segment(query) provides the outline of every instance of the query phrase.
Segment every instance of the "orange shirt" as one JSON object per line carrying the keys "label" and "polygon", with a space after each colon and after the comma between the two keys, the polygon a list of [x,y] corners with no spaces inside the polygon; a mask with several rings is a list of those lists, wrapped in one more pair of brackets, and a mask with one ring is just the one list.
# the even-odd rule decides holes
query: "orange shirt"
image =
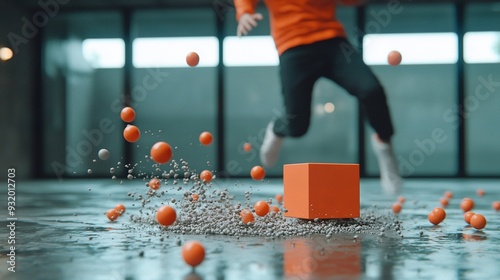
{"label": "orange shirt", "polygon": [[[279,56],[288,49],[301,45],[309,44],[320,41],[337,37],[347,37],[343,25],[336,19],[335,10],[336,5],[334,0],[264,0],[269,12],[270,19],[271,34],[274,39]],[[236,11],[237,13],[236,18],[238,21],[242,14],[247,13],[251,14],[255,13],[255,8],[259,0],[234,0]]]}

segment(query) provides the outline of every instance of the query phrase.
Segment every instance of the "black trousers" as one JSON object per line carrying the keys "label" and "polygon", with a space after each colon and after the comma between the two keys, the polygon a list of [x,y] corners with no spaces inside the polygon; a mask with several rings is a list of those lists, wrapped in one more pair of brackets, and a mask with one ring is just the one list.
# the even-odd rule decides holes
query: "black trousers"
{"label": "black trousers", "polygon": [[394,132],[386,97],[383,87],[370,69],[363,61],[361,52],[355,50],[346,38],[335,38],[306,45],[298,46],[285,51],[280,57],[280,76],[285,109],[285,115],[274,120],[274,132],[280,136],[300,137],[306,133],[310,124],[313,87],[316,81],[321,77],[326,77],[345,89],[352,95],[357,98],[366,114],[369,123],[378,134],[381,139],[388,141]]}

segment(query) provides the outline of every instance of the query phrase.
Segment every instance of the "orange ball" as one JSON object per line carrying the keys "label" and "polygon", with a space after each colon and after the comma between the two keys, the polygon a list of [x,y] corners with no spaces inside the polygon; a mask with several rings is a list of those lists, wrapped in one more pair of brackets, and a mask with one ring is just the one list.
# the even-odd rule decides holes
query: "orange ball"
{"label": "orange ball", "polygon": [[243,223],[246,224],[250,223],[254,221],[254,216],[251,211],[247,210],[248,209],[244,209],[240,212],[240,216]]}
{"label": "orange ball", "polygon": [[203,261],[205,257],[205,250],[203,246],[200,242],[194,241],[189,241],[184,244],[182,250],[181,255],[182,253],[182,257],[187,264],[193,267],[200,265]]}
{"label": "orange ball", "polygon": [[194,201],[198,201],[199,199],[199,195],[195,193],[194,192],[191,196],[193,200]]}
{"label": "orange ball", "polygon": [[172,225],[176,220],[176,212],[174,208],[170,206],[166,205],[159,208],[156,215],[156,218],[159,224],[166,226]]}
{"label": "orange ball", "polygon": [[476,229],[483,229],[486,225],[487,222],[484,216],[480,214],[474,214],[470,219],[470,224]]}
{"label": "orange ball", "polygon": [[199,61],[199,55],[195,52],[190,52],[186,57],[186,61],[189,66],[193,67],[198,65]]}
{"label": "orange ball", "polygon": [[123,215],[121,214],[125,213],[126,208],[125,207],[123,204],[117,204],[114,209],[118,212],[119,215]]}
{"label": "orange ball", "polygon": [[492,208],[496,210],[496,211],[500,211],[500,201],[494,201],[492,204]]}
{"label": "orange ball", "polygon": [[201,144],[207,146],[211,144],[213,140],[213,137],[211,133],[206,131],[204,132],[202,132],[199,137],[199,140]]}
{"label": "orange ball", "polygon": [[255,212],[257,215],[262,217],[268,214],[270,209],[269,204],[265,201],[259,201],[254,204],[254,208]]}
{"label": "orange ball", "polygon": [[474,201],[472,199],[468,198],[464,198],[461,203],[460,205],[461,209],[465,212],[472,210],[474,207]]}
{"label": "orange ball", "polygon": [[160,180],[156,178],[152,178],[149,182],[148,185],[151,189],[156,190],[158,190],[160,188],[161,182]]}
{"label": "orange ball", "polygon": [[244,143],[243,148],[244,151],[246,152],[250,152],[252,149],[252,145],[249,143]]}
{"label": "orange ball", "polygon": [[279,212],[279,208],[276,206],[270,206],[270,212],[278,213]]}
{"label": "orange ball", "polygon": [[200,179],[205,182],[207,183],[211,181],[213,177],[213,174],[208,170],[203,170],[200,174]]}
{"label": "orange ball", "polygon": [[402,207],[400,203],[398,202],[397,202],[393,204],[392,207],[393,212],[396,214],[400,213],[400,212],[402,209]]}
{"label": "orange ball", "polygon": [[110,221],[115,221],[120,215],[117,210],[113,209],[109,209],[106,213],[106,215]]}
{"label": "orange ball", "polygon": [[438,207],[434,209],[433,210],[428,216],[429,221],[433,224],[436,225],[437,225],[442,222],[445,218],[446,217],[446,213],[444,209]]}
{"label": "orange ball", "polygon": [[275,195],[276,202],[277,201],[280,205],[283,201],[283,195],[278,193],[278,194]]}
{"label": "orange ball", "polygon": [[468,224],[470,224],[470,220],[473,215],[475,215],[475,213],[471,211],[469,211],[465,213],[464,216],[464,221]]}
{"label": "orange ball", "polygon": [[168,143],[164,142],[157,142],[151,147],[150,154],[151,158],[157,163],[162,164],[167,163],[172,157],[172,149],[170,145]]}
{"label": "orange ball", "polygon": [[449,202],[448,198],[444,197],[442,198],[440,198],[440,203],[443,207],[447,207],[449,204]]}
{"label": "orange ball", "polygon": [[130,124],[126,126],[123,132],[123,137],[124,135],[125,140],[132,143],[138,141],[140,137],[140,132],[138,128],[135,126]]}
{"label": "orange ball", "polygon": [[453,195],[451,191],[446,191],[444,194],[445,197],[449,199],[450,199],[454,196]]}
{"label": "orange ball", "polygon": [[476,192],[478,196],[484,196],[485,192],[483,189],[478,189]]}
{"label": "orange ball", "polygon": [[136,115],[135,110],[130,107],[124,107],[121,112],[120,115],[121,119],[125,122],[129,123],[133,121],[135,119]]}
{"label": "orange ball", "polygon": [[401,53],[400,53],[397,51],[391,51],[388,55],[388,63],[393,66],[396,66],[400,64],[402,60],[402,58]]}
{"label": "orange ball", "polygon": [[405,201],[405,197],[402,196],[398,197],[398,199],[399,203],[403,204]]}
{"label": "orange ball", "polygon": [[260,166],[254,166],[251,170],[250,174],[253,179],[256,180],[260,180],[264,179],[265,175],[266,175],[265,172],[264,168],[263,168]]}

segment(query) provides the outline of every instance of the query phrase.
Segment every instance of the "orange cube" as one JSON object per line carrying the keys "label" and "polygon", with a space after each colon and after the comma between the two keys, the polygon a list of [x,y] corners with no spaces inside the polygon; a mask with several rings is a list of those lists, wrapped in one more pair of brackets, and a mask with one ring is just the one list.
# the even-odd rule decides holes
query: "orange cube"
{"label": "orange cube", "polygon": [[298,164],[288,164],[284,165],[283,177],[284,179],[284,207],[289,211],[285,213],[285,217],[290,217],[306,219],[356,218],[360,218],[360,189],[359,164],[312,163],[302,163]]}

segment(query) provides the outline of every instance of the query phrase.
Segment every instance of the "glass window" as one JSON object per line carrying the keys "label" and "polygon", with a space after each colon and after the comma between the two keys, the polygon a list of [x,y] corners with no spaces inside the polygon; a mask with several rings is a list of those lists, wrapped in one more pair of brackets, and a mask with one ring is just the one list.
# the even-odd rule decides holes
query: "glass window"
{"label": "glass window", "polygon": [[[112,176],[109,169],[122,159],[124,146],[122,132],[122,123],[119,114],[121,108],[115,106],[123,103],[124,75],[124,49],[121,14],[117,12],[81,12],[61,14],[50,20],[44,31],[42,54],[43,64],[42,74],[43,96],[43,124],[44,128],[42,173],[47,176],[88,176],[89,168],[93,176]],[[98,159],[98,151],[103,148],[108,149],[111,157],[105,161]],[[122,175],[120,168],[114,175]]]}
{"label": "glass window", "polygon": [[273,39],[269,36],[248,36],[242,37],[232,36],[224,37],[224,53],[223,62],[225,66],[233,67],[236,66],[276,66],[280,63]]}
{"label": "glass window", "polygon": [[391,51],[396,50],[402,54],[402,58],[401,65],[430,64],[455,64],[458,59],[458,39],[456,33],[417,33],[395,34],[367,34],[363,39],[363,58],[366,64],[371,65],[388,65],[387,56]]}
{"label": "glass window", "polygon": [[[173,159],[178,162],[182,159],[188,162],[190,168],[199,171],[206,169],[216,170],[218,164],[217,153],[217,89],[218,41],[216,37],[216,15],[212,9],[191,9],[145,10],[134,13],[132,20],[133,62],[134,66],[131,84],[131,103],[137,114],[134,124],[139,128],[142,134],[139,142],[133,145],[131,162],[139,164],[137,170],[141,169],[146,174],[159,173],[152,167],[152,163],[148,158],[151,146],[158,141],[165,141],[173,147]],[[186,62],[186,55],[193,51],[199,52],[200,60],[199,67],[189,67]],[[210,131],[215,138],[210,146],[202,146],[199,141],[199,135],[204,131]],[[168,164],[164,169],[169,169]]]}
{"label": "glass window", "polygon": [[[497,145],[500,141],[500,114],[498,108],[500,108],[500,74],[499,70],[500,54],[500,30],[498,12],[498,3],[477,3],[466,5],[465,16],[464,59],[466,63],[464,68],[465,74],[465,95],[464,106],[460,111],[466,121],[466,167],[467,175],[480,176],[498,176],[500,172],[500,150]],[[457,112],[459,108],[454,108]]]}
{"label": "glass window", "polygon": [[464,38],[464,61],[467,63],[500,63],[500,32],[494,32],[490,31],[488,32],[469,32],[465,33]]}
{"label": "glass window", "polygon": [[[458,132],[456,126],[450,119],[456,116],[449,112],[457,105],[457,85],[456,72],[457,48],[456,37],[453,33],[455,20],[454,6],[450,4],[424,4],[414,5],[410,4],[400,5],[396,8],[382,4],[368,6],[366,12],[366,24],[367,38],[390,38],[379,54],[371,53],[385,63],[389,51],[400,47],[406,51],[401,51],[404,62],[414,61],[410,64],[397,66],[379,65],[372,65],[371,68],[380,80],[386,92],[395,129],[393,142],[401,173],[406,176],[423,175],[428,176],[455,175],[457,171]],[[370,144],[371,128],[367,128],[366,147],[367,174],[378,175],[378,165]],[[441,49],[435,41],[445,44],[446,49]],[[411,42],[416,47],[408,46],[406,42]],[[365,53],[365,57],[369,60],[371,55]],[[418,52],[418,48],[423,48],[425,52]],[[408,36],[403,41],[400,36]],[[375,46],[382,43],[378,41]]]}
{"label": "glass window", "polygon": [[125,45],[123,40],[118,38],[109,38],[104,39],[87,39],[83,40],[82,44],[82,48],[83,56],[86,62],[90,64],[94,68],[122,68],[125,63]]}
{"label": "glass window", "polygon": [[205,37],[186,37],[164,38],[138,38],[133,41],[133,64],[135,68],[168,67],[190,67],[186,62],[186,55],[191,52],[195,52],[199,55],[200,59],[199,63],[196,67],[214,67],[218,65],[219,61],[219,51],[218,38],[211,36]]}

